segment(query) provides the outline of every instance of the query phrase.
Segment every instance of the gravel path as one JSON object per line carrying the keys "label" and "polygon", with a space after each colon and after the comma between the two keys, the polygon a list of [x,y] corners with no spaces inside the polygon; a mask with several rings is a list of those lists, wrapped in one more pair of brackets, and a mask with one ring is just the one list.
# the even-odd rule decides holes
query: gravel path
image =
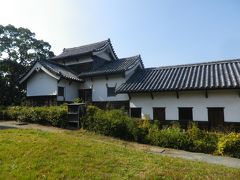
{"label": "gravel path", "polygon": [[[173,157],[181,158],[196,161],[205,162],[214,164],[223,165],[229,167],[240,168],[240,159],[228,157],[216,156],[208,154],[200,153],[196,153],[179,150],[165,148],[161,148],[159,147],[140,144],[136,143],[128,142],[126,146],[132,147],[143,150],[150,153],[159,154],[166,156]],[[35,124],[22,124],[15,121],[0,121],[0,130],[15,128],[26,129],[37,129],[50,132],[62,132],[66,131],[66,130],[50,126],[46,126]]]}

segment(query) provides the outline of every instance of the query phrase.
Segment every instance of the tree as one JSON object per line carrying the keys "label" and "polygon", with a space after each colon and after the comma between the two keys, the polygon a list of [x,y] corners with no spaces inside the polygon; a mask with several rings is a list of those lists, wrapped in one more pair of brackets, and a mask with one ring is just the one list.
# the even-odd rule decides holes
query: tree
{"label": "tree", "polygon": [[18,82],[20,78],[32,64],[36,60],[42,59],[46,59],[54,56],[54,52],[50,51],[51,47],[49,43],[42,41],[44,40],[39,40],[35,38],[35,34],[28,29],[20,27],[21,28],[17,28],[11,25],[4,26],[0,25],[0,105],[19,104],[24,96],[24,92],[23,87],[19,86]]}

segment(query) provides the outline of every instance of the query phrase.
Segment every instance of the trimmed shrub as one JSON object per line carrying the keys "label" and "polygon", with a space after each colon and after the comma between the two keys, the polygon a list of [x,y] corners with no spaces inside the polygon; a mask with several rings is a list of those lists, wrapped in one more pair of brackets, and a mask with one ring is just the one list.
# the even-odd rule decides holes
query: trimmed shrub
{"label": "trimmed shrub", "polygon": [[187,134],[184,130],[179,127],[175,125],[171,126],[172,127],[165,128],[160,130],[157,126],[158,125],[153,125],[149,130],[148,139],[150,143],[150,144],[160,146],[162,147],[173,148],[177,149],[188,150],[191,145],[192,147],[192,143]]}
{"label": "trimmed shrub", "polygon": [[67,115],[67,106],[63,105],[62,106],[38,107],[33,107],[21,106],[23,107],[17,106],[9,107],[5,110],[4,111],[4,115],[6,119],[21,121],[26,122],[43,123],[47,124],[46,123],[50,124],[54,126],[64,127],[66,125]]}
{"label": "trimmed shrub", "polygon": [[81,121],[82,128],[85,129],[98,133],[123,139],[132,140],[143,143],[147,143],[146,139],[150,125],[149,120],[141,120],[134,118],[134,119],[129,117],[123,110],[115,110],[117,109],[109,110],[102,110],[94,106],[88,106],[86,115]]}
{"label": "trimmed shrub", "polygon": [[217,148],[217,153],[221,155],[226,155],[238,158],[240,158],[240,134],[238,133],[231,133],[225,136],[222,136],[219,140]]}
{"label": "trimmed shrub", "polygon": [[83,118],[81,122],[82,128],[102,134],[110,136],[117,137],[125,139],[133,139],[133,135],[132,135],[131,131],[134,126],[134,122],[121,110],[107,110],[105,111],[98,108],[94,106],[88,106],[87,111],[85,118]]}

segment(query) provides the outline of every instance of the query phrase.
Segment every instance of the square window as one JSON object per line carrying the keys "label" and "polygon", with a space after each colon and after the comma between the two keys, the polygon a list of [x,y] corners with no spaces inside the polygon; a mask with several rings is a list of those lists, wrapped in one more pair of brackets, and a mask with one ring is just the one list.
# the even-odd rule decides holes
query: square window
{"label": "square window", "polygon": [[116,96],[115,87],[107,87],[107,95],[108,97],[115,96]]}
{"label": "square window", "polygon": [[132,108],[130,109],[131,115],[131,117],[137,118],[141,118],[141,108]]}
{"label": "square window", "polygon": [[185,108],[179,108],[179,120],[193,120],[193,118],[192,107],[189,107]]}

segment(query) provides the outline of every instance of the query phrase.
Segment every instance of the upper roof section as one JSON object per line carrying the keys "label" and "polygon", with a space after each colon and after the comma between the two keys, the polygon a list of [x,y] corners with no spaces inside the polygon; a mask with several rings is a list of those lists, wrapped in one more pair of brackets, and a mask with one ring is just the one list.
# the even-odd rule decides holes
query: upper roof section
{"label": "upper roof section", "polygon": [[232,59],[234,60],[229,60],[210,62],[206,63],[190,64],[153,68],[144,69],[140,70],[133,75],[127,82],[123,84],[118,88],[117,92],[121,93],[140,92],[149,92],[168,91],[189,90],[212,89],[223,89],[240,88],[240,59]]}
{"label": "upper roof section", "polygon": [[[24,74],[20,81],[20,83],[24,82],[34,71],[39,71],[39,67],[47,73],[58,79],[61,78],[78,81],[85,81],[81,78],[93,77],[112,74],[123,73],[135,67],[139,67],[140,69],[144,68],[140,55],[121,59],[118,59],[112,47],[110,39],[92,44],[87,45],[73,48],[65,49],[62,54],[48,60],[42,60],[36,61],[28,72]],[[84,55],[88,53],[93,56],[90,58]],[[37,67],[35,66],[37,63]]]}
{"label": "upper roof section", "polygon": [[109,39],[107,40],[106,40],[95,43],[90,44],[77,47],[71,48],[64,48],[62,53],[59,55],[52,58],[50,59],[56,60],[69,58],[83,55],[90,54],[90,55],[94,53],[100,52],[106,50],[108,47],[113,57],[113,59],[118,59],[116,54],[111,43],[110,39]]}
{"label": "upper roof section", "polygon": [[113,61],[108,62],[97,68],[93,70],[81,73],[79,75],[80,78],[86,77],[90,77],[102,75],[106,75],[119,73],[124,72],[135,67],[139,65],[142,68],[144,68],[144,66],[142,62],[141,57],[140,55],[139,55],[131,57],[125,58],[124,58]]}

